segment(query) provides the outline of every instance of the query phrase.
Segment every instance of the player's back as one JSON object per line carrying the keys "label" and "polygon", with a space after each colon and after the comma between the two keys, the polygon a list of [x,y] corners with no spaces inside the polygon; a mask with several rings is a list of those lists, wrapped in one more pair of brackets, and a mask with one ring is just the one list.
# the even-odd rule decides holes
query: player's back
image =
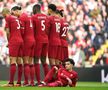
{"label": "player's back", "polygon": [[22,34],[24,41],[32,41],[33,40],[34,42],[34,34],[32,22],[31,16],[29,16],[25,13],[22,13],[20,17],[21,25],[22,32],[23,36]]}
{"label": "player's back", "polygon": [[6,21],[7,25],[6,23],[7,26],[5,27],[9,28],[10,35],[9,40],[9,42],[13,43],[17,43],[15,44],[22,42],[23,42],[23,40],[21,34],[21,30],[19,20],[16,16],[11,15],[6,18]]}
{"label": "player's back", "polygon": [[67,39],[67,33],[69,29],[69,24],[67,23],[65,19],[61,19],[61,30],[60,34],[61,42],[63,46],[68,46]]}
{"label": "player's back", "polygon": [[49,44],[52,45],[61,45],[60,36],[61,20],[59,17],[55,16],[49,16],[50,29],[49,32]]}
{"label": "player's back", "polygon": [[48,37],[47,33],[49,29],[48,20],[48,18],[45,14],[39,13],[37,14],[36,14],[32,16],[33,24],[34,28],[35,36],[36,41],[41,42],[46,42],[44,43],[48,42]]}

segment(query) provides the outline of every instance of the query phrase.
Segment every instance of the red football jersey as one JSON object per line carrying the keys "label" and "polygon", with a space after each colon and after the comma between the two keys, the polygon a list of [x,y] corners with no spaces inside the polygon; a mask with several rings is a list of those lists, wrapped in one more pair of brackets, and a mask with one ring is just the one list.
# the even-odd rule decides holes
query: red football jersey
{"label": "red football jersey", "polygon": [[41,43],[48,43],[48,35],[47,34],[49,26],[48,23],[48,18],[45,14],[39,13],[40,14],[36,14],[32,16],[33,23],[33,27],[35,28],[33,28],[35,33],[35,37],[36,41],[40,42]]}
{"label": "red football jersey", "polygon": [[49,45],[61,45],[60,34],[61,23],[61,19],[59,17],[55,16],[49,16],[50,27],[49,32]]}
{"label": "red football jersey", "polygon": [[61,30],[60,34],[61,42],[62,46],[68,47],[68,44],[66,38],[67,40],[67,31],[69,30],[69,26],[65,19],[61,19]]}
{"label": "red football jersey", "polygon": [[10,16],[6,17],[6,26],[4,27],[9,28],[10,35],[9,40],[9,44],[16,44],[17,45],[19,43],[23,42],[22,35],[21,37],[21,32],[19,20],[18,18],[12,15],[8,15]]}
{"label": "red football jersey", "polygon": [[22,35],[24,42],[30,42],[35,41],[34,38],[34,33],[33,28],[32,21],[31,17],[26,14],[27,13],[22,13],[20,17],[19,16],[21,27]]}
{"label": "red football jersey", "polygon": [[60,68],[58,71],[58,80],[60,80],[63,84],[64,86],[68,85],[68,81],[67,81],[66,77],[70,78],[72,81],[72,85],[69,86],[75,86],[78,78],[77,71],[76,73],[73,69],[71,72],[68,71],[64,68]]}

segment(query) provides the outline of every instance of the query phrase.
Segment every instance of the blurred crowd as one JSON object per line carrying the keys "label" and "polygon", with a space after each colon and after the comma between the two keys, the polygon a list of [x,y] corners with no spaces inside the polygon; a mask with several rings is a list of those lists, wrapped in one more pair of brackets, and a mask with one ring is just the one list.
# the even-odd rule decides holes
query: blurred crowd
{"label": "blurred crowd", "polygon": [[12,7],[18,4],[18,5],[22,6],[23,10],[27,12],[29,14],[31,14],[32,10],[32,6],[36,3],[40,3],[42,7],[42,11],[47,14],[47,9],[48,3],[52,3],[56,4],[59,9],[63,9],[64,11],[64,16],[68,22],[69,24],[68,38],[67,40],[69,44],[69,57],[73,58],[75,60],[76,66],[77,67],[91,67],[95,65],[108,65],[108,40],[107,42],[108,36],[108,0],[0,0],[0,60],[2,64],[7,63],[8,49],[6,46],[7,44],[6,36],[3,28],[4,26],[4,20],[1,14],[3,7],[7,7],[11,9]]}

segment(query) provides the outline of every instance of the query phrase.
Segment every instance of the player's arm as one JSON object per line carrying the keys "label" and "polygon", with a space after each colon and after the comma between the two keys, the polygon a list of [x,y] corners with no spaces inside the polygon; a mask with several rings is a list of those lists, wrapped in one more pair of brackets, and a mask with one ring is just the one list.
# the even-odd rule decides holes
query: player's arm
{"label": "player's arm", "polygon": [[64,73],[63,72],[64,69],[62,68],[61,67],[58,71],[58,77],[63,78],[61,79],[66,79],[66,77]]}
{"label": "player's arm", "polygon": [[66,76],[66,75],[67,74],[63,73],[63,69],[60,69],[58,72],[58,76],[63,79],[68,81],[68,85],[71,86],[72,86],[72,81],[70,77]]}
{"label": "player's arm", "polygon": [[6,33],[7,37],[8,42],[9,40],[10,35],[9,28],[5,27],[5,28]]}
{"label": "player's arm", "polygon": [[25,32],[26,26],[26,19],[24,18],[20,18],[19,20],[20,22],[21,34],[23,36]]}
{"label": "player's arm", "polygon": [[66,38],[67,40],[68,38],[68,37],[69,25],[67,27]]}
{"label": "player's arm", "polygon": [[6,31],[7,40],[9,41],[10,34],[9,29],[10,24],[9,19],[10,18],[6,18],[6,22],[4,30]]}
{"label": "player's arm", "polygon": [[36,30],[36,23],[33,16],[32,17],[32,22],[34,34],[35,36]]}
{"label": "player's arm", "polygon": [[78,75],[79,74],[75,73],[69,78],[72,80],[72,83],[68,83],[68,85],[71,87],[75,87],[76,85],[76,83],[78,79]]}
{"label": "player's arm", "polygon": [[68,85],[71,86],[72,86],[72,80],[68,77],[66,77],[67,82],[68,80]]}
{"label": "player's arm", "polygon": [[47,35],[49,35],[51,28],[51,24],[52,20],[51,22],[51,17],[48,17],[47,20],[47,24],[48,22],[47,27],[47,32],[46,30]]}

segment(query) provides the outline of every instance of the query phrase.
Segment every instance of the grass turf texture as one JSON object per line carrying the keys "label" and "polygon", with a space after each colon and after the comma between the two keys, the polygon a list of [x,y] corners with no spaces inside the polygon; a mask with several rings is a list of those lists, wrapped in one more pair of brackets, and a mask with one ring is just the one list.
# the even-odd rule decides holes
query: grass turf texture
{"label": "grass turf texture", "polygon": [[[73,90],[71,89],[76,90],[108,90],[108,83],[92,82],[78,82],[76,87],[2,87],[0,86],[0,90]],[[4,84],[8,83],[5,81],[0,81],[0,85]]]}

